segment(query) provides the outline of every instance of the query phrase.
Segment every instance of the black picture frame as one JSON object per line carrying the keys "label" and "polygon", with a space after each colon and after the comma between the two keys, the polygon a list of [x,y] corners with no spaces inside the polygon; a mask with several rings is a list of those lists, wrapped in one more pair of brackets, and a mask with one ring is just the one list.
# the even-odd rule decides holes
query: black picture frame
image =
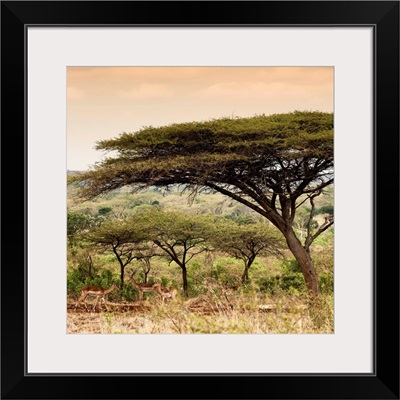
{"label": "black picture frame", "polygon": [[[1,179],[2,195],[1,310],[1,398],[6,399],[212,399],[399,399],[399,162],[399,1],[176,1],[1,1],[2,111],[1,115],[2,169]],[[68,26],[77,24],[106,26],[113,25],[176,26],[244,26],[265,25],[288,26],[371,26],[374,30],[374,217],[374,359],[373,374],[144,374],[132,375],[84,374],[80,375],[26,374],[26,347],[27,343],[26,318],[26,302],[27,284],[24,278],[27,266],[27,173],[26,28],[33,25]]]}

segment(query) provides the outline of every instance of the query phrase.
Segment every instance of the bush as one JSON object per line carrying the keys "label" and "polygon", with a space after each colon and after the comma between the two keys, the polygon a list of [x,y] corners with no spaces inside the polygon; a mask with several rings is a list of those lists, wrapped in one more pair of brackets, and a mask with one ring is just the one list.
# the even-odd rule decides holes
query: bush
{"label": "bush", "polygon": [[134,289],[133,285],[129,283],[130,284],[125,284],[123,288],[119,293],[120,298],[127,301],[135,301],[137,296],[138,296],[138,291],[135,289]]}
{"label": "bush", "polygon": [[169,277],[163,275],[160,279],[163,287],[179,287],[179,285],[176,280]]}
{"label": "bush", "polygon": [[77,266],[79,267],[71,269],[67,274],[67,292],[75,294],[75,295],[80,294],[80,291],[81,287],[85,285],[85,282],[88,277],[86,270],[80,265]]}
{"label": "bush", "polygon": [[203,268],[201,264],[199,262],[195,261],[194,261],[190,263],[190,267],[188,267],[192,270],[190,271],[197,271],[202,269]]}
{"label": "bush", "polygon": [[270,275],[259,280],[257,283],[260,288],[260,291],[265,293],[274,294],[279,290],[279,280],[277,276],[274,276]]}
{"label": "bush", "polygon": [[196,297],[201,294],[205,292],[203,287],[194,283],[193,279],[192,279],[188,277],[187,282],[188,280],[188,293],[189,297]]}
{"label": "bush", "polygon": [[284,291],[291,291],[295,289],[300,292],[301,292],[305,291],[306,287],[304,279],[303,274],[298,272],[292,272],[290,273],[285,273],[280,276],[279,283],[280,288]]}
{"label": "bush", "polygon": [[[108,270],[102,270],[100,274],[96,274],[91,279],[88,275],[86,270],[79,264],[78,267],[70,270],[67,275],[67,292],[76,295],[80,295],[81,289],[84,286],[100,286],[106,289],[115,283],[120,287],[120,279],[118,275],[113,275],[112,271]],[[118,297],[117,292],[113,292],[109,294],[109,298],[114,298]]]}
{"label": "bush", "polygon": [[107,214],[112,211],[112,208],[110,207],[103,207],[99,209],[98,212],[99,215],[103,215]]}
{"label": "bush", "polygon": [[297,292],[303,292],[306,290],[306,286],[302,272],[298,272],[300,268],[296,260],[294,259],[292,260],[285,260],[282,264],[281,269],[281,273],[274,275],[269,275],[259,280],[258,283],[261,291],[271,294],[275,294],[277,291],[290,292],[290,293]]}
{"label": "bush", "polygon": [[326,205],[321,207],[315,211],[315,215],[322,214],[326,214],[333,215],[334,213],[334,206],[332,205]]}
{"label": "bush", "polygon": [[211,276],[214,278],[218,281],[220,277],[220,276],[225,275],[228,273],[228,269],[222,265],[221,264],[220,262],[216,262],[213,267],[212,271],[211,272]]}
{"label": "bush", "polygon": [[283,274],[290,273],[288,274],[301,272],[301,268],[300,268],[299,264],[295,258],[291,258],[293,259],[287,260],[286,259],[282,261],[280,268]]}
{"label": "bush", "polygon": [[[306,292],[306,285],[304,279],[303,274],[298,272],[284,272],[276,276],[270,275],[261,279],[257,282],[262,292],[274,294],[278,291],[289,292]],[[321,293],[326,294],[332,294],[334,290],[334,275],[331,273],[324,273],[319,274],[319,284]]]}
{"label": "bush", "polygon": [[322,293],[329,294],[333,293],[334,289],[334,275],[331,273],[324,272],[319,275],[319,283],[320,289]]}
{"label": "bush", "polygon": [[240,225],[246,225],[253,224],[257,223],[257,220],[251,215],[239,215],[239,216],[232,214],[227,214],[223,216],[225,220],[230,220],[235,222]]}

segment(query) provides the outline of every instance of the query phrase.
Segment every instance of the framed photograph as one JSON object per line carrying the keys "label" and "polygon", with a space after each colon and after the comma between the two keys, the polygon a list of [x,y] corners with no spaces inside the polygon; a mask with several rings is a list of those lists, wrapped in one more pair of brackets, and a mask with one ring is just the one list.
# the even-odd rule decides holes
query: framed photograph
{"label": "framed photograph", "polygon": [[1,397],[5,399],[156,399],[334,399],[399,399],[399,259],[398,255],[399,153],[399,1],[138,2],[134,1],[34,2],[3,1],[1,5],[2,41],[3,246],[2,259]]}

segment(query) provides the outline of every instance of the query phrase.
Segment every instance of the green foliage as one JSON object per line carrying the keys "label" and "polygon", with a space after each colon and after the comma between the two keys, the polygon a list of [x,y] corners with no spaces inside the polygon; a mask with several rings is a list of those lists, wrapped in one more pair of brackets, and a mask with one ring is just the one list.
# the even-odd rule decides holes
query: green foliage
{"label": "green foliage", "polygon": [[[328,241],[322,240],[324,241],[318,240],[319,251],[313,252],[313,259],[315,267],[317,271],[320,275],[324,273],[330,273],[333,277],[334,269],[334,258],[333,245],[332,241],[326,240]],[[330,237],[329,233],[327,236]]]}
{"label": "green foliage", "polygon": [[274,294],[282,292],[290,293],[294,294],[298,293],[305,292],[306,287],[303,275],[301,273],[291,272],[286,272],[275,276],[273,275],[268,275],[265,277],[258,280],[258,284],[262,292],[268,293],[273,295]]}
{"label": "green foliage", "polygon": [[333,246],[334,236],[334,228],[332,227],[330,227],[324,234],[317,237],[314,243],[316,244],[314,245],[329,246]]}
{"label": "green foliage", "polygon": [[67,216],[67,235],[72,235],[78,232],[88,228],[93,225],[93,219],[88,215],[80,213],[68,213]]}
{"label": "green foliage", "polygon": [[85,270],[80,265],[76,268],[74,268],[70,270],[67,274],[67,289],[68,293],[72,293],[77,294],[80,292],[81,287],[85,285],[86,284],[86,280],[90,280]]}
{"label": "green foliage", "polygon": [[214,219],[209,215],[202,215],[186,214],[175,211],[164,211],[157,209],[150,212],[144,212],[137,215],[136,220],[136,225],[141,225],[146,233],[148,239],[153,241],[164,253],[171,261],[175,261],[179,265],[186,265],[193,257],[206,249],[207,240],[214,234]]}
{"label": "green foliage", "polygon": [[239,215],[229,214],[224,216],[224,219],[236,222],[239,225],[248,225],[257,223],[258,221],[255,217],[254,215],[248,215],[250,214],[244,215]]}
{"label": "green foliage", "polygon": [[298,261],[294,258],[289,258],[291,259],[286,259],[282,260],[281,265],[281,267],[280,267],[283,274],[289,273],[288,274],[301,272],[301,270]]}
{"label": "green foliage", "polygon": [[211,237],[210,241],[214,248],[224,252],[235,258],[248,262],[259,255],[266,255],[270,254],[278,256],[281,255],[281,251],[284,247],[283,238],[281,234],[276,228],[268,226],[265,222],[250,222],[243,224],[225,219],[223,220],[218,220],[215,225],[216,229],[216,233]]}
{"label": "green foliage", "polygon": [[331,205],[326,205],[319,208],[315,210],[315,215],[323,214],[327,214],[332,215],[334,214],[334,207],[331,203]]}
{"label": "green foliage", "polygon": [[[106,289],[115,283],[119,286],[120,284],[119,277],[110,270],[103,269],[100,273],[95,275],[91,279],[87,274],[86,270],[84,270],[80,265],[76,268],[72,268],[67,274],[67,291],[73,294],[80,295],[81,287],[91,285],[96,286],[100,286]],[[117,295],[113,292],[108,295],[111,298]]]}
{"label": "green foliage", "polygon": [[297,293],[304,292],[306,289],[304,278],[299,265],[296,259],[292,258],[282,260],[280,266],[280,271],[277,275],[268,274],[263,278],[260,279],[258,283],[260,285],[261,291],[273,294],[280,292],[293,293]]}
{"label": "green foliage", "polygon": [[202,264],[198,263],[200,262],[194,261],[190,263],[190,270],[193,271],[198,271],[203,269],[203,268]]}
{"label": "green foliage", "polygon": [[176,279],[174,279],[169,276],[162,275],[160,279],[163,287],[179,287],[179,285]]}
{"label": "green foliage", "polygon": [[110,207],[103,207],[99,209],[98,212],[99,215],[105,215],[111,212],[112,210],[112,208]]}
{"label": "green foliage", "polygon": [[[289,268],[276,275],[268,274],[264,277],[260,278],[257,283],[259,286],[261,291],[273,295],[277,293],[295,294],[306,293],[306,285],[302,273],[291,271]],[[319,277],[319,282],[321,293],[326,294],[332,294],[334,290],[333,286],[334,280],[333,274],[329,273],[321,273]]]}
{"label": "green foliage", "polygon": [[120,294],[121,298],[125,300],[126,301],[134,301],[136,300],[138,296],[138,292],[136,288],[135,289],[131,283],[125,283],[119,294]]}
{"label": "green foliage", "polygon": [[[254,184],[268,183],[271,176],[293,183],[293,190],[303,178],[298,174],[300,170],[307,171],[307,181],[311,174],[321,177],[320,172],[329,170],[333,164],[333,114],[329,113],[296,111],[292,113],[271,115],[260,115],[248,118],[229,119],[224,118],[203,122],[195,122],[176,124],[156,128],[148,127],[134,133],[123,133],[117,138],[97,142],[97,149],[117,152],[117,156],[96,165],[94,169],[83,174],[73,176],[71,181],[87,181],[80,191],[82,197],[90,198],[132,184],[167,187],[176,184],[194,184],[198,186],[208,186],[207,182],[235,183],[251,179]],[[281,165],[282,176],[277,177],[275,165]],[[238,166],[247,173],[239,174],[235,172]],[[293,167],[300,161],[304,164],[304,168]],[[316,159],[327,160],[323,163],[315,163]],[[306,185],[302,188],[309,190],[312,186]],[[318,186],[314,184],[314,190],[318,190]],[[217,189],[213,183],[210,188]],[[286,187],[278,184],[280,188]]]}
{"label": "green foliage", "polygon": [[81,236],[86,240],[95,244],[113,247],[113,246],[118,247],[124,244],[139,243],[146,239],[146,234],[143,228],[137,221],[135,217],[129,217],[129,218],[114,220],[106,220],[100,225],[93,228],[88,232],[85,233]]}
{"label": "green foliage", "polygon": [[128,206],[129,208],[133,208],[141,206],[143,204],[143,200],[135,198],[133,199],[132,200],[128,202]]}
{"label": "green foliage", "polygon": [[207,288],[204,286],[195,281],[191,276],[189,276],[187,281],[188,285],[188,297],[196,297],[200,295],[200,294],[204,294],[207,293]]}
{"label": "green foliage", "polygon": [[284,273],[280,276],[280,280],[279,284],[280,288],[284,291],[290,291],[294,289],[300,292],[305,292],[306,288],[305,282],[302,273],[294,272],[291,273],[287,272],[288,273]]}
{"label": "green foliage", "polygon": [[156,128],[146,127],[134,134],[123,133],[116,139],[99,141],[96,149],[117,151],[125,155],[140,149],[144,151],[151,147],[153,155],[161,156],[168,148],[175,148],[175,152],[179,154],[196,154],[218,149],[222,152],[242,152],[246,150],[259,149],[260,146],[275,148],[300,147],[304,149],[304,142],[307,138],[311,145],[315,146],[324,143],[324,132],[333,130],[333,118],[332,114],[317,112],[298,112],[272,115],[268,116],[260,115],[248,118],[233,119],[229,118],[223,118],[202,122],[194,122],[175,124]]}
{"label": "green foliage", "polygon": [[225,276],[231,274],[234,270],[238,271],[243,268],[242,267],[242,263],[238,260],[233,257],[220,257],[213,263],[212,272],[212,276],[216,278],[216,280],[223,281]]}
{"label": "green foliage", "polygon": [[326,272],[322,272],[319,276],[319,282],[321,293],[330,294],[334,293],[334,277],[333,273]]}

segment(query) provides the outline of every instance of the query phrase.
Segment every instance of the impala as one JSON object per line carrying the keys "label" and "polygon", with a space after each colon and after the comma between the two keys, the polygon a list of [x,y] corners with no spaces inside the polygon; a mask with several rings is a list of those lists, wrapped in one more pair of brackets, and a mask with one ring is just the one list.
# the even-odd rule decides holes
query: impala
{"label": "impala", "polygon": [[155,292],[156,290],[157,283],[139,283],[132,277],[127,281],[132,283],[134,287],[138,290],[139,294],[139,300],[143,300],[143,293],[146,292]]}
{"label": "impala", "polygon": [[87,296],[94,296],[96,297],[96,301],[93,308],[94,311],[96,307],[99,300],[100,298],[105,304],[105,300],[104,297],[115,289],[120,291],[120,288],[115,284],[113,284],[110,288],[106,289],[105,289],[100,286],[86,286],[81,289],[81,295],[77,301],[75,305],[75,310],[79,304],[83,299],[87,311],[87,306],[86,302]]}
{"label": "impala", "polygon": [[177,292],[177,288],[173,287],[169,288],[163,288],[161,284],[162,283],[157,283],[156,285],[155,283],[156,293],[159,295],[163,302],[168,298],[175,299]]}

